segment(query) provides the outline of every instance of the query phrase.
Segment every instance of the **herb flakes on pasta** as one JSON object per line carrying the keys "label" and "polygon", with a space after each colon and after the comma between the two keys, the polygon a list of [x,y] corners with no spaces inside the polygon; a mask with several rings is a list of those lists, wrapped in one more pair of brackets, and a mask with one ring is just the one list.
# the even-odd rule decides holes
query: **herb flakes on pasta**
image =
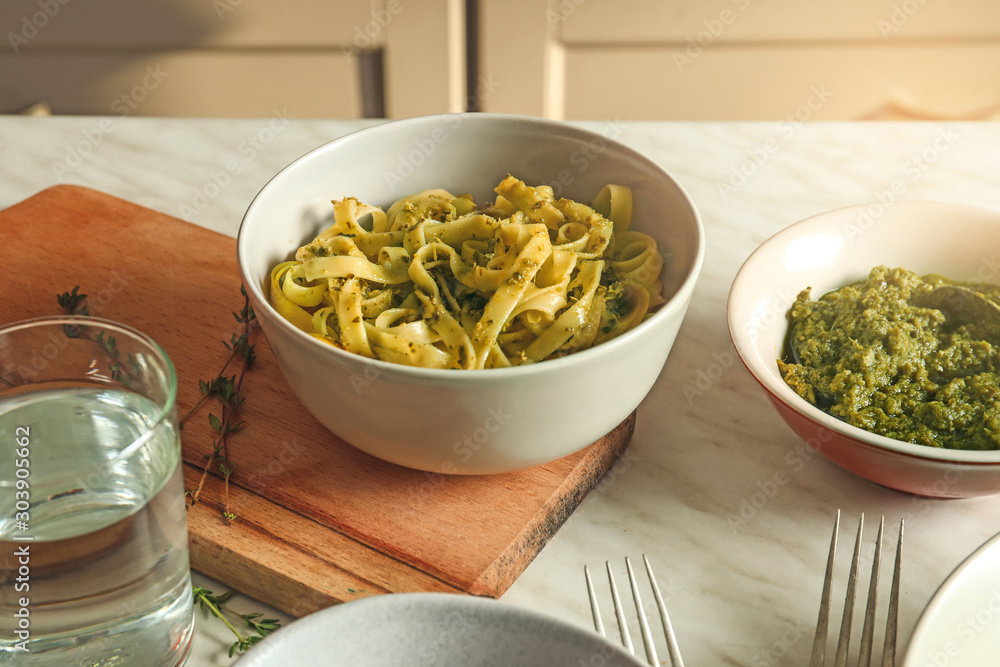
{"label": "herb flakes on pasta", "polygon": [[333,202],[334,224],[296,252],[295,259],[275,265],[270,275],[270,301],[277,311],[299,329],[349,352],[389,362],[432,368],[481,369],[522,365],[559,357],[605,342],[636,326],[662,303],[660,274],[663,261],[654,238],[628,228],[632,211],[632,190],[622,185],[606,185],[590,205],[555,197],[550,186],[530,186],[508,174],[495,188],[496,200],[478,206],[469,195],[455,196],[442,189],[429,189],[399,200],[384,210],[349,197]]}

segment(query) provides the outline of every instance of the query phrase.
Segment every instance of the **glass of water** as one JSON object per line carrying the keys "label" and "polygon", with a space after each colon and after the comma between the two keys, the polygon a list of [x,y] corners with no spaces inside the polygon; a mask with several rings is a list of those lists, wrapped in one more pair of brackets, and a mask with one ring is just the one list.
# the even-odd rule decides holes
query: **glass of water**
{"label": "glass of water", "polygon": [[49,317],[0,326],[0,663],[29,667],[174,667],[183,663],[190,652],[193,616],[180,445],[175,403],[177,383],[171,360],[151,338],[122,324],[94,318]]}

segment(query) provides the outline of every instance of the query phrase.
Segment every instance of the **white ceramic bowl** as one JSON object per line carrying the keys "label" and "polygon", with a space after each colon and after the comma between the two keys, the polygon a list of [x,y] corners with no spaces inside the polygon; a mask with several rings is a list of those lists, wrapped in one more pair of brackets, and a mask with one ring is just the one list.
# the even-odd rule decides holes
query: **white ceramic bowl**
{"label": "white ceramic bowl", "polygon": [[763,388],[783,419],[815,450],[854,473],[885,486],[918,495],[941,498],[970,497],[1000,493],[1000,451],[957,451],[901,442],[854,427],[812,406],[786,385],[776,368],[787,330],[786,312],[801,289],[811,286],[814,297],[867,277],[873,266],[901,267],[922,275],[934,272],[955,280],[979,280],[999,284],[1000,212],[950,203],[902,202],[891,205],[873,204],[830,211],[792,225],[761,244],[744,263],[733,282],[728,301],[728,319],[731,337],[742,361]]}
{"label": "white ceramic bowl", "polygon": [[[293,390],[311,413],[344,441],[383,460],[431,472],[474,474],[513,471],[556,460],[596,441],[628,417],[646,395],[663,366],[689,304],[704,252],[704,234],[699,216],[684,190],[657,164],[614,140],[561,123],[526,117],[486,114],[448,114],[388,122],[335,140],[308,153],[278,173],[257,195],[245,214],[238,237],[238,259],[243,280],[264,333]],[[265,286],[271,268],[332,223],[330,200],[353,196],[366,203],[385,206],[399,198],[433,186],[470,194],[484,202],[508,171],[531,185],[551,184],[559,195],[589,202],[606,183],[629,185],[634,197],[633,227],[654,236],[665,254],[664,294],[668,301],[652,317],[625,335],[583,352],[529,366],[475,371],[420,369],[371,360],[333,348],[296,329],[267,304]]]}
{"label": "white ceramic bowl", "polygon": [[527,667],[548,667],[552,665],[603,665],[607,667],[634,667],[643,664],[595,633],[548,616],[494,600],[442,593],[403,593],[369,597],[325,609],[297,620],[268,637],[253,648],[237,663],[238,667],[396,667],[402,665],[417,667],[477,667],[517,665]]}

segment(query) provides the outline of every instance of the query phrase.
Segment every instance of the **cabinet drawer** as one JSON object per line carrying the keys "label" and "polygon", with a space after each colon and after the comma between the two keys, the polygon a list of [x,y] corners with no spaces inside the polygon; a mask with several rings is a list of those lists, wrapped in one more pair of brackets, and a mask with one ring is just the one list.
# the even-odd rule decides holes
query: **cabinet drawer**
{"label": "cabinet drawer", "polygon": [[550,24],[559,27],[559,39],[566,43],[616,43],[671,42],[685,44],[704,32],[718,41],[799,42],[822,40],[845,41],[869,40],[879,42],[898,39],[1000,37],[1000,3],[977,0],[951,0],[944,2],[929,0],[841,0],[834,2],[806,0],[554,0],[547,15]]}
{"label": "cabinet drawer", "polygon": [[90,47],[104,50],[122,48],[213,47],[249,46],[260,47],[291,46],[304,47],[354,45],[356,41],[372,47],[381,44],[386,21],[383,0],[205,0],[171,0],[167,2],[151,2],[132,0],[4,0],[0,5],[0,25],[6,26],[7,39],[27,49],[61,47]]}
{"label": "cabinet drawer", "polygon": [[296,117],[360,117],[361,111],[359,74],[355,59],[336,50],[328,52],[289,53],[217,52],[210,51],[153,53],[75,54],[45,53],[0,56],[0,79],[7,83],[0,91],[0,109],[11,111],[42,100],[49,103],[56,114],[240,117],[270,117],[277,107]]}
{"label": "cabinet drawer", "polygon": [[811,48],[788,46],[746,47],[712,46],[680,67],[676,55],[684,51],[665,48],[566,48],[563,110],[566,118],[679,119],[723,119],[774,120],[798,113],[800,120],[858,119],[876,116],[894,98],[912,105],[918,115],[952,118],[978,117],[990,110],[1000,110],[1000,43],[992,45],[909,46],[896,48],[819,46]]}

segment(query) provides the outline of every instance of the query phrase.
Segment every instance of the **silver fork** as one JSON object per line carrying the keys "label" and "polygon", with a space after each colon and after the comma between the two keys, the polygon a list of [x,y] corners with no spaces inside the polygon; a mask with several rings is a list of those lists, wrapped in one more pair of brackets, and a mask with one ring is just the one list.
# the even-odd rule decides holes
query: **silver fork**
{"label": "silver fork", "polygon": [[[829,551],[820,608],[812,651],[810,667],[824,667],[830,609],[830,599],[841,512],[838,510]],[[853,620],[864,518],[862,513],[859,522],[851,569],[849,575],[843,615],[834,663],[836,667],[846,667]],[[884,515],[880,521],[876,542],[858,661],[859,667],[869,667],[871,660],[884,523]],[[899,530],[881,663],[882,667],[893,667],[895,662],[901,559],[903,536],[903,522],[901,519]]]}
{"label": "silver fork", "polygon": [[[667,645],[673,667],[684,667],[672,625],[661,593],[648,559],[643,555],[644,564],[658,609],[663,629],[666,636]],[[658,658],[630,559],[626,557],[626,565],[647,659],[650,665],[660,665]],[[632,655],[636,655],[610,563],[606,561],[606,566],[614,607],[622,642]],[[585,575],[595,628],[603,637],[607,638],[589,569],[584,565]]]}

